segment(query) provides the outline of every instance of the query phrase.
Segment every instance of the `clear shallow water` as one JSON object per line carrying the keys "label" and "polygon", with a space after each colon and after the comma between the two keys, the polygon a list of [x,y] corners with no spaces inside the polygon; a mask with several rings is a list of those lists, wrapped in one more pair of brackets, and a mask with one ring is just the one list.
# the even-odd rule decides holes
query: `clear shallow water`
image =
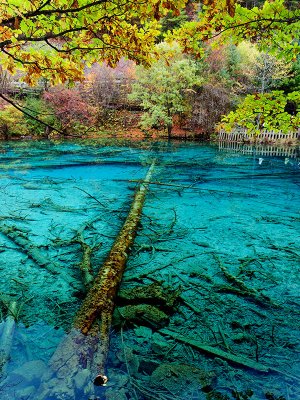
{"label": "clear shallow water", "polygon": [[[12,339],[10,357],[3,368],[0,386],[1,399],[141,399],[258,399],[291,400],[300,398],[299,337],[300,318],[299,305],[299,266],[300,184],[299,159],[221,150],[217,147],[194,144],[104,144],[100,142],[20,142],[0,144],[0,237],[1,341],[5,335],[7,310],[16,301],[17,325],[9,335]],[[67,381],[62,368],[53,361],[53,355],[70,330],[73,318],[85,295],[85,291],[78,265],[82,256],[81,246],[73,239],[80,233],[87,244],[96,248],[91,258],[95,273],[105,259],[129,210],[137,180],[144,178],[153,157],[157,159],[155,170],[144,207],[141,225],[127,264],[114,319],[108,363],[109,384],[104,388],[94,388],[86,371],[95,369],[90,363],[94,346],[86,351],[83,371],[71,371]],[[58,368],[49,376],[49,362]],[[23,237],[23,248],[15,237]],[[69,358],[79,350],[74,348]],[[142,296],[137,288],[143,288]]]}

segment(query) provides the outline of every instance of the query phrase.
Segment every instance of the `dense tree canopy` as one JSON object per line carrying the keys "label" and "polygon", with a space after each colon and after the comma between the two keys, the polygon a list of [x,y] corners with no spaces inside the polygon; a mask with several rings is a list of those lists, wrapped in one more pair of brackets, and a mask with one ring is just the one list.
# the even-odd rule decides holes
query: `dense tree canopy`
{"label": "dense tree canopy", "polygon": [[[273,91],[269,93],[263,93],[246,96],[244,100],[237,108],[235,112],[232,111],[222,119],[222,123],[220,123],[220,128],[222,128],[229,132],[237,128],[245,128],[250,132],[258,133],[262,130],[277,131],[281,131],[285,133],[295,131],[298,129],[300,122],[300,112],[297,112],[297,108],[299,108],[300,98],[299,92],[293,92],[285,95],[283,91]],[[288,105],[291,104],[295,104],[295,108],[291,110]]]}
{"label": "dense tree canopy", "polygon": [[[159,19],[171,12],[178,16],[185,6],[186,0],[150,0],[146,1],[98,0],[3,0],[0,5],[0,63],[3,68],[11,72],[21,68],[26,71],[25,82],[34,83],[38,77],[43,76],[54,82],[81,79],[84,63],[92,63],[104,59],[113,67],[122,56],[144,64],[149,64],[155,38],[159,33]],[[294,2],[287,2],[291,6],[286,8],[284,0],[266,1],[262,7],[247,8],[235,0],[203,0],[200,4],[201,11],[197,20],[188,22],[180,27],[175,35],[186,50],[196,52],[202,49],[203,41],[214,38],[214,43],[222,42],[229,37],[235,41],[246,38],[258,42],[265,47],[279,48],[292,57],[299,51],[300,46],[299,42],[300,12],[299,6],[293,7]]]}
{"label": "dense tree canopy", "polygon": [[276,53],[280,52],[286,57],[293,59],[299,54],[300,46],[299,40],[300,30],[300,10],[298,1],[272,0],[267,1],[252,8],[248,8],[239,2],[235,0],[203,0],[204,5],[198,17],[197,21],[188,22],[175,32],[175,37],[180,41],[185,49],[194,53],[203,53],[203,49],[202,45],[203,41],[213,41],[214,46],[219,45],[229,40],[232,43],[236,43],[246,39],[254,43],[258,43],[262,49],[267,49]]}
{"label": "dense tree canopy", "polygon": [[[82,109],[88,110],[87,103],[96,110],[92,117],[96,124],[106,115],[105,111],[117,103],[115,93],[119,94],[119,103],[123,105],[132,82],[136,81],[133,93],[138,106],[144,109],[143,126],[165,127],[170,133],[174,119],[184,116],[194,128],[212,131],[215,123],[220,121],[222,115],[238,105],[249,94],[236,113],[222,123],[225,128],[232,129],[239,124],[245,110],[253,106],[260,110],[260,103],[272,103],[277,95],[281,99],[277,104],[292,104],[295,114],[283,115],[280,108],[277,114],[268,106],[254,115],[249,115],[253,127],[273,129],[284,123],[288,129],[296,129],[300,99],[284,97],[299,88],[300,76],[300,5],[298,0],[141,0],[137,1],[105,0],[3,0],[0,4],[0,97],[11,105],[47,128],[57,130],[57,121],[55,127],[37,116],[44,107],[38,107],[34,115],[15,99],[7,95],[9,81],[23,79],[30,86],[42,81],[47,83],[47,88],[58,83],[66,83],[65,87],[51,93],[43,99],[58,109],[63,102],[54,103],[50,98],[52,94],[71,97],[74,93],[72,114],[68,115],[69,107],[64,107],[68,118],[57,112],[56,116],[63,127],[74,127],[73,121],[67,119],[75,115],[75,102]],[[130,79],[125,82],[124,76],[111,78],[111,67],[115,68],[120,60],[133,61]],[[176,44],[181,57],[177,58],[168,52],[162,58],[162,49],[168,46],[163,41]],[[70,83],[85,79],[85,85],[76,87],[81,93],[65,92]],[[96,68],[100,70],[89,80],[87,73]],[[149,69],[138,68],[136,77],[134,73],[136,64],[141,64]],[[14,126],[9,113],[7,126]],[[90,91],[85,91],[88,82]]]}
{"label": "dense tree canopy", "polygon": [[90,63],[105,59],[112,67],[123,56],[145,64],[149,63],[149,54],[154,42],[155,36],[159,33],[158,26],[158,20],[169,11],[178,12],[184,6],[185,0],[167,0],[129,1],[115,0],[111,1],[101,0],[3,0],[0,5],[0,63],[3,68],[13,73],[17,68],[25,70],[26,74],[25,81],[32,85],[41,75],[55,82],[70,80],[78,80],[82,76],[83,62]]}

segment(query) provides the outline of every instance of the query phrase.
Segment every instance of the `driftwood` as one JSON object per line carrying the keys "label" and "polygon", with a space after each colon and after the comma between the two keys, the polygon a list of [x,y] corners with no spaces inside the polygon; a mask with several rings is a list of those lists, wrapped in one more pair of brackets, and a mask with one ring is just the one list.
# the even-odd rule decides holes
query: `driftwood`
{"label": "driftwood", "polygon": [[267,296],[255,289],[247,287],[243,281],[235,276],[229,273],[218,257],[215,258],[228,282],[234,286],[219,285],[216,289],[220,291],[233,293],[244,297],[252,298],[255,302],[260,304],[264,306],[269,306],[277,308],[280,306],[274,302]]}
{"label": "driftwood", "polygon": [[101,245],[102,243],[92,246],[89,245],[84,241],[82,233],[79,233],[74,240],[74,242],[79,243],[81,247],[82,251],[82,260],[80,261],[79,266],[82,276],[83,282],[87,290],[90,287],[94,279],[93,271],[92,267],[91,260],[92,253],[98,249]]}
{"label": "driftwood", "polygon": [[159,332],[172,337],[177,340],[181,342],[191,346],[211,356],[215,356],[222,359],[240,366],[249,368],[259,372],[269,373],[272,372],[284,375],[296,381],[300,382],[299,378],[276,368],[270,367],[251,359],[224,351],[215,347],[210,346],[200,342],[201,341],[191,339],[177,333],[171,330],[163,328]]}
{"label": "driftwood", "polygon": [[43,202],[35,203],[30,203],[29,208],[36,208],[43,209],[46,211],[52,211],[56,212],[69,213],[84,214],[85,210],[81,208],[76,208],[58,204],[54,203],[52,199],[51,198],[47,198],[42,201]]}
{"label": "driftwood", "polygon": [[[84,398],[93,394],[93,381],[95,385],[105,385],[107,379],[105,371],[105,366],[109,345],[109,336],[115,299],[125,266],[128,255],[136,234],[148,186],[154,167],[154,161],[149,169],[145,179],[137,191],[125,222],[107,258],[98,274],[74,320],[74,328],[61,343],[50,361],[49,370],[43,378],[42,383],[34,398],[36,400],[44,400],[49,398],[64,399]],[[98,317],[100,321],[100,327],[97,322]]]}
{"label": "driftwood", "polygon": [[0,343],[0,376],[5,375],[6,371],[7,364],[9,360],[11,351],[15,327],[15,318],[17,307],[17,303],[13,300],[8,308],[8,314],[4,324],[1,336]]}
{"label": "driftwood", "polygon": [[38,265],[43,268],[47,270],[53,274],[58,274],[59,272],[57,267],[49,258],[42,254],[38,246],[36,246],[28,239],[26,234],[14,226],[10,226],[3,224],[0,227],[0,232],[7,237],[16,245],[20,248],[23,253],[24,253]]}
{"label": "driftwood", "polygon": [[[180,185],[155,181],[150,182],[151,185],[155,185],[169,187],[176,187],[179,189],[191,189],[195,191],[203,192],[216,193],[223,193],[237,195],[245,197],[257,197],[257,195],[255,195],[251,194],[251,195],[239,192],[233,191],[222,190],[205,188],[201,188],[197,186],[195,186],[202,182],[198,181],[194,182],[190,185]],[[129,182],[139,182],[141,181],[136,179],[134,180],[115,179],[114,181]],[[208,182],[207,178],[204,183]]]}
{"label": "driftwood", "polygon": [[200,341],[191,339],[167,329],[161,329],[160,332],[161,333],[168,335],[179,341],[192,346],[204,352],[209,354],[227,360],[225,361],[230,361],[236,364],[253,369],[257,371],[264,372],[269,372],[269,367],[248,358],[237,356],[233,354],[229,353],[217,348],[201,343]]}

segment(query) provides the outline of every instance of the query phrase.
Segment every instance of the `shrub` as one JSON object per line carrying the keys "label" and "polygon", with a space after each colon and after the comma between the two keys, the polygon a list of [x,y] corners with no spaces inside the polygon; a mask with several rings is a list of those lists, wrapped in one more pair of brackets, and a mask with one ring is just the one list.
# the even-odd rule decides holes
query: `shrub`
{"label": "shrub", "polygon": [[[299,110],[300,106],[300,96],[299,92],[293,92],[285,95],[283,91],[273,91],[269,93],[259,93],[252,95],[247,95],[243,101],[234,112],[232,111],[227,115],[223,117],[222,122],[218,127],[227,131],[231,131],[236,128],[245,128],[250,132],[255,132],[259,133],[262,129],[268,130],[281,131],[285,133],[292,131],[296,131],[299,127],[300,121],[300,114]],[[294,105],[294,112],[288,112],[292,105]]]}
{"label": "shrub", "polygon": [[[55,127],[55,128],[59,127],[59,122],[56,117],[53,110],[47,105],[43,99],[34,98],[30,97],[26,99],[24,105],[24,109],[31,115],[41,120],[50,126]],[[29,132],[35,135],[44,135],[47,131],[47,127],[43,124],[33,119],[26,115],[24,116]]]}
{"label": "shrub", "polygon": [[57,87],[49,91],[44,93],[43,98],[46,102],[50,104],[54,111],[55,115],[60,122],[64,131],[75,131],[84,127],[92,126],[97,121],[97,108],[92,106],[86,101],[83,99],[78,89],[70,89]]}
{"label": "shrub", "polygon": [[10,139],[11,137],[18,136],[27,135],[29,132],[24,116],[22,112],[17,110],[11,105],[7,105],[0,109],[0,134],[6,139]]}

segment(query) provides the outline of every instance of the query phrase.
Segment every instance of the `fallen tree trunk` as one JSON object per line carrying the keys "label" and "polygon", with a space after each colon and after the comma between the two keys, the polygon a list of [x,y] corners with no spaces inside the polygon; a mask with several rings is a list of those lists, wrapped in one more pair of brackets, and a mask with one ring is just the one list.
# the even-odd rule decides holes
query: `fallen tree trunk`
{"label": "fallen tree trunk", "polygon": [[78,233],[78,234],[74,240],[74,242],[79,243],[81,247],[82,251],[82,259],[80,263],[79,262],[79,266],[82,276],[83,282],[85,286],[86,290],[88,290],[92,283],[94,279],[92,266],[91,261],[92,253],[98,249],[102,244],[102,243],[92,246],[89,245],[84,241],[82,233]]}
{"label": "fallen tree trunk", "polygon": [[8,309],[8,314],[3,327],[0,343],[0,376],[5,375],[6,371],[7,364],[10,358],[10,356],[15,328],[15,319],[17,304],[14,300],[10,305]]}
{"label": "fallen tree trunk", "polygon": [[23,253],[24,253],[39,266],[47,270],[53,274],[58,274],[59,270],[55,264],[47,257],[43,255],[38,246],[34,245],[28,238],[26,234],[14,226],[10,226],[3,224],[0,227],[0,232],[11,240],[14,244],[18,246]]}
{"label": "fallen tree trunk", "polygon": [[252,369],[259,372],[266,373],[274,372],[280,374],[284,375],[290,378],[295,381],[300,381],[299,377],[293,375],[286,372],[273,367],[271,367],[246,357],[233,354],[222,350],[218,348],[207,345],[197,340],[191,339],[177,333],[171,330],[167,329],[161,329],[159,332],[169,336],[183,343],[191,346],[211,356],[220,358],[232,363],[236,365]]}
{"label": "fallen tree trunk", "polygon": [[[49,370],[42,379],[42,383],[38,391],[35,395],[35,400],[44,400],[49,398],[62,399],[74,399],[93,394],[93,388],[90,381],[93,380],[95,385],[105,385],[107,379],[105,371],[105,365],[109,347],[109,337],[115,298],[125,267],[127,258],[135,238],[145,198],[154,167],[154,161],[149,169],[144,181],[140,185],[136,193],[124,225],[118,235],[107,258],[99,272],[74,320],[74,328],[61,343],[50,361]],[[99,317],[100,327],[96,322]],[[91,374],[95,373],[96,379]]]}
{"label": "fallen tree trunk", "polygon": [[224,351],[218,348],[213,347],[200,342],[201,341],[191,339],[172,331],[168,329],[161,329],[160,332],[170,336],[177,340],[201,350],[206,353],[226,360],[226,361],[230,361],[236,364],[253,369],[257,371],[264,372],[268,372],[269,368],[262,364],[251,359],[240,356],[235,355]]}
{"label": "fallen tree trunk", "polygon": [[74,320],[74,326],[84,334],[88,333],[96,318],[100,317],[101,322],[100,335],[100,350],[98,353],[98,362],[99,373],[94,382],[96,384],[105,384],[107,379],[104,372],[106,359],[109,346],[109,333],[114,306],[114,302],[119,285],[121,281],[130,249],[134,241],[140,219],[145,197],[155,164],[153,162],[149,169],[144,181],[141,184],[136,194],[125,222],[107,258],[99,272],[83,303]]}

